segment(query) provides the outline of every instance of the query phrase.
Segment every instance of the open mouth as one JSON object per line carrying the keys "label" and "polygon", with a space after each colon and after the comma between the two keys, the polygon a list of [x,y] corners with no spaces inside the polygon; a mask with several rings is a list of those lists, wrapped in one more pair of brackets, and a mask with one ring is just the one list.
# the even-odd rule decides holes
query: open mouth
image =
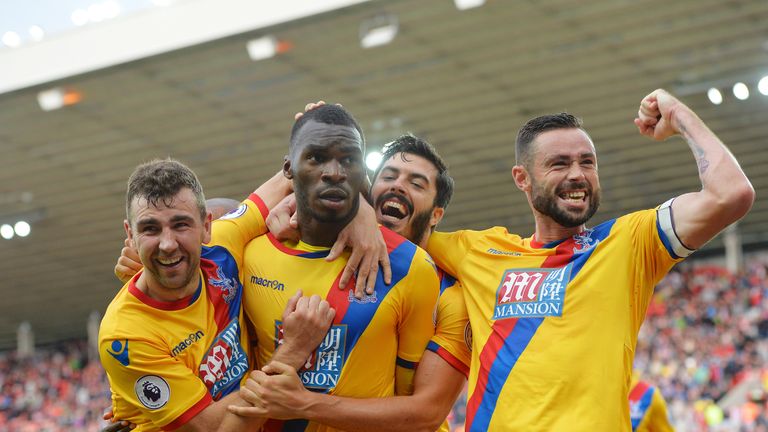
{"label": "open mouth", "polygon": [[381,204],[381,211],[382,215],[398,219],[403,219],[408,215],[408,211],[405,205],[397,201],[393,200],[388,200]]}
{"label": "open mouth", "polygon": [[580,190],[575,191],[567,191],[561,192],[558,196],[563,200],[573,203],[580,203],[586,200],[587,195],[586,191]]}
{"label": "open mouth", "polygon": [[409,201],[404,197],[393,193],[389,193],[378,198],[377,203],[377,209],[380,216],[380,222],[386,226],[391,227],[395,224],[406,219],[411,215],[413,208]]}
{"label": "open mouth", "polygon": [[156,262],[161,266],[167,268],[172,268],[178,265],[183,261],[184,257],[180,256],[181,257],[157,257]]}

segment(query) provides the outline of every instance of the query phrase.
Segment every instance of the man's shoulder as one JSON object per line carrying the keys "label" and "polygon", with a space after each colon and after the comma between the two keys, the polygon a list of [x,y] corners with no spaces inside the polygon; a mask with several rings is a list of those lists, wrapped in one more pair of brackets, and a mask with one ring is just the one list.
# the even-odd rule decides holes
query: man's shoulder
{"label": "man's shoulder", "polygon": [[154,319],[148,309],[142,303],[135,299],[129,291],[130,280],[118,293],[107,308],[101,322],[99,335],[100,339],[111,339],[123,337],[132,337],[139,336],[145,333],[146,325],[148,319]]}
{"label": "man's shoulder", "polygon": [[506,227],[500,226],[496,226],[481,230],[465,229],[452,232],[441,232],[435,234],[442,235],[447,235],[465,239],[478,240],[482,239],[494,241],[504,241],[519,242],[523,240],[523,237],[514,233],[510,233]]}

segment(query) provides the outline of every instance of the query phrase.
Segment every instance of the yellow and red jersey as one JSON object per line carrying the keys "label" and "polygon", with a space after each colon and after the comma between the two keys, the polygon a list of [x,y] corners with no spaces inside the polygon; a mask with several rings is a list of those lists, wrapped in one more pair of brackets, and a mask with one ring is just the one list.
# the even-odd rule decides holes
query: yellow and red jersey
{"label": "yellow and red jersey", "polygon": [[672,432],[675,430],[670,423],[666,403],[663,397],[657,388],[644,381],[633,378],[629,395],[629,404],[631,424],[633,432]]}
{"label": "yellow and red jersey", "polygon": [[471,358],[471,343],[472,335],[461,285],[455,278],[438,268],[438,273],[440,280],[440,292],[436,314],[436,325],[435,334],[429,342],[427,349],[434,352],[461,373],[468,377]]}
{"label": "yellow and red jersey", "polygon": [[[438,268],[438,273],[440,280],[440,295],[438,299],[438,306],[436,312],[436,325],[435,334],[428,344],[427,349],[435,353],[467,378],[469,372],[471,357],[472,334],[460,282],[450,275]],[[437,431],[441,432],[450,432],[449,422],[445,420]]]}
{"label": "yellow and red jersey", "polygon": [[[246,291],[245,310],[254,327],[258,341],[257,364],[262,365],[268,362],[282,338],[282,314],[289,298],[300,288],[305,296],[317,294],[326,299],[337,313],[326,337],[299,373],[304,385],[311,390],[352,397],[379,397],[412,393],[413,371],[434,332],[433,314],[439,290],[438,276],[429,256],[411,242],[385,228],[381,228],[388,248],[392,271],[392,282],[387,286],[379,273],[374,294],[357,300],[350,289],[340,290],[338,284],[349,254],[331,262],[324,261],[330,249],[316,247],[300,242],[279,242],[270,234],[255,239],[247,245],[245,253],[244,285]],[[269,421],[265,430],[291,430],[326,431],[332,428],[302,420],[285,422]]]}
{"label": "yellow and red jersey", "polygon": [[[173,430],[183,425],[213,402],[239,389],[251,366],[248,356],[248,339],[242,306],[243,292],[240,267],[245,243],[251,238],[223,235],[216,236],[217,227],[229,224],[225,221],[214,221],[214,242],[202,248],[200,268],[201,278],[199,287],[192,296],[173,302],[162,302],[148,296],[136,287],[135,283],[141,272],[136,275],[120,290],[107,309],[99,331],[99,353],[112,390],[112,406],[116,418],[138,424],[137,431]],[[232,220],[238,218],[249,221],[250,231],[243,231],[244,236],[254,236],[266,231],[264,220],[267,211],[260,199],[253,194],[241,207],[224,217]]]}
{"label": "yellow and red jersey", "polygon": [[640,211],[606,222],[572,237],[548,244],[540,244],[531,238],[522,238],[498,227],[483,231],[460,231],[453,233],[433,233],[427,248],[440,267],[457,277],[462,283],[473,336],[472,364],[470,369],[466,427],[468,431],[509,430],[630,431],[630,421],[627,400],[631,369],[638,332],[655,285],[679,258],[682,245],[674,234],[668,204],[657,210]]}

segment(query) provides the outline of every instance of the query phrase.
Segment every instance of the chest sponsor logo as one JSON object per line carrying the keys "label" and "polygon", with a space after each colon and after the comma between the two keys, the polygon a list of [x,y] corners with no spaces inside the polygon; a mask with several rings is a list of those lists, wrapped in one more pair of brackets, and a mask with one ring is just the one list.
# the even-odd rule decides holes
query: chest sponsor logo
{"label": "chest sponsor logo", "polygon": [[240,343],[241,331],[239,321],[235,319],[229,323],[225,329],[214,340],[199,367],[199,376],[208,388],[210,393],[215,400],[239,388],[240,381],[249,369],[248,358]]}
{"label": "chest sponsor logo", "polygon": [[151,410],[155,410],[161,408],[166,405],[170,398],[170,388],[168,384],[162,377],[154,375],[145,375],[138,379],[134,386],[135,393],[139,401],[147,408]]}
{"label": "chest sponsor logo", "polygon": [[[325,391],[336,387],[342,369],[345,356],[346,347],[347,325],[332,325],[325,338],[307,360],[299,372],[299,377],[306,388]],[[276,332],[277,346],[283,343],[283,328],[281,322],[276,321]]]}
{"label": "chest sponsor logo", "polygon": [[513,269],[505,271],[496,294],[496,305],[494,309],[493,319],[562,316],[562,309],[564,301],[566,286],[570,279],[572,263],[562,268]]}
{"label": "chest sponsor logo", "polygon": [[110,347],[106,349],[107,353],[117,360],[121,364],[127,367],[130,363],[129,359],[128,344],[128,340],[126,339],[122,341],[116,339],[111,343]]}
{"label": "chest sponsor logo", "polygon": [[187,348],[195,343],[204,337],[204,333],[202,330],[198,330],[198,331],[194,333],[190,333],[188,337],[183,340],[172,349],[172,356],[175,357]]}
{"label": "chest sponsor logo", "polygon": [[209,278],[209,283],[220,290],[222,298],[228,306],[236,296],[239,288],[239,282],[234,278],[228,278],[220,267],[216,266],[216,275]]}

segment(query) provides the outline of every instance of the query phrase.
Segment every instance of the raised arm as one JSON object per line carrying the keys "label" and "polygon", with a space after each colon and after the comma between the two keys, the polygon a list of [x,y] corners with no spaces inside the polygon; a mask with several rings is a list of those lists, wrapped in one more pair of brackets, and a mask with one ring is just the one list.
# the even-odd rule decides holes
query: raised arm
{"label": "raised arm", "polygon": [[702,186],[701,191],[682,194],[672,202],[671,209],[674,230],[682,245],[690,249],[696,249],[702,246],[724,228],[746,215],[754,202],[755,192],[750,182],[734,157],[720,140],[691,109],[664,90],[658,89],[646,96],[641,102],[635,123],[642,134],[657,140],[664,140],[673,135],[679,134],[686,140],[695,157]]}

